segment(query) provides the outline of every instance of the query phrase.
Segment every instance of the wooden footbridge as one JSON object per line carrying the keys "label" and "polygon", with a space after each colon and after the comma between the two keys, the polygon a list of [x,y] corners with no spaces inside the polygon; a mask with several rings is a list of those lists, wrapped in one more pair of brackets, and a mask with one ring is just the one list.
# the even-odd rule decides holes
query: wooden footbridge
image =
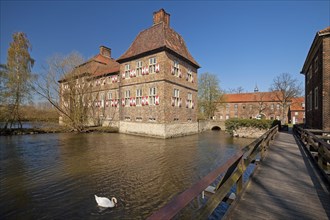
{"label": "wooden footbridge", "polygon": [[[207,219],[222,202],[229,201],[228,196],[233,190],[238,196],[231,204],[222,219],[330,219],[330,183],[329,178],[330,146],[327,142],[328,137],[320,138],[321,135],[317,135],[297,127],[294,132],[295,136],[290,132],[277,132],[277,127],[275,127],[236,154],[225,163],[199,181],[190,188],[175,197],[165,206],[151,215],[148,219],[170,219],[174,218]],[[243,181],[243,177],[249,165],[258,163],[248,181]],[[190,203],[199,204],[193,214],[187,215],[181,214]]]}

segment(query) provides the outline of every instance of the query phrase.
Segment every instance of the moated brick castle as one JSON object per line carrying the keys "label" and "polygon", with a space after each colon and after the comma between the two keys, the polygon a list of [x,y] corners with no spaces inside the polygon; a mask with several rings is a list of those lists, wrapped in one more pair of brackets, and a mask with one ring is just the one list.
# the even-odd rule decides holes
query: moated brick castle
{"label": "moated brick castle", "polygon": [[[88,114],[90,118],[89,124],[99,124],[119,127],[120,133],[125,133],[154,136],[165,138],[190,134],[198,132],[197,111],[197,71],[200,66],[189,52],[182,37],[170,27],[170,16],[163,8],[153,14],[153,25],[149,28],[140,32],[126,52],[115,61],[111,56],[111,49],[104,46],[100,46],[100,53],[74,70],[81,74],[75,80],[78,87],[88,87],[92,98],[92,103],[88,104],[90,109]],[[61,80],[61,105],[68,107],[71,103],[65,98],[65,91],[68,86],[69,80]],[[60,117],[60,121],[64,118]]]}

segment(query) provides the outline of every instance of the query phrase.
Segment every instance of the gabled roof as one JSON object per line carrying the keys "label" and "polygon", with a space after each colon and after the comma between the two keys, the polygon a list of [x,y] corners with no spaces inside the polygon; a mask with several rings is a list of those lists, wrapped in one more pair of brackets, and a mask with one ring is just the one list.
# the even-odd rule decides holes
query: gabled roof
{"label": "gabled roof", "polygon": [[112,73],[115,72],[119,72],[120,64],[113,59],[102,55],[100,53],[89,60],[75,68],[78,70],[80,68],[84,70],[92,76],[98,76],[104,74]]}
{"label": "gabled roof", "polygon": [[227,103],[236,103],[255,102],[274,102],[279,101],[277,97],[275,92],[255,92],[253,93],[243,93],[229,94],[225,94],[223,98],[224,102]]}
{"label": "gabled roof", "polygon": [[326,36],[330,36],[330,26],[317,32],[315,36],[311,46],[309,50],[306,58],[302,69],[300,73],[302,74],[306,74],[308,71],[309,66],[312,59],[315,53],[315,49],[318,41],[324,37]]}
{"label": "gabled roof", "polygon": [[[69,77],[79,77],[83,75],[87,75],[91,77],[97,77],[103,75],[119,72],[120,66],[120,64],[113,59],[99,54],[90,59],[84,63],[76,67],[68,76]],[[67,76],[58,81],[61,82],[66,81]]]}
{"label": "gabled roof", "polygon": [[124,62],[127,60],[134,59],[135,57],[142,56],[147,53],[159,50],[167,50],[174,53],[189,62],[197,68],[199,68],[199,65],[192,56],[189,52],[183,39],[180,35],[167,25],[163,22],[159,22],[161,23],[155,24],[149,28],[140,32],[126,52],[118,58],[117,62]]}
{"label": "gabled roof", "polygon": [[293,98],[290,106],[290,110],[293,111],[304,111],[305,109],[304,105],[301,104],[305,104],[305,98],[303,97],[295,97],[297,98]]}
{"label": "gabled roof", "polygon": [[330,33],[330,26],[324,29],[319,31],[318,34],[320,35],[328,33]]}

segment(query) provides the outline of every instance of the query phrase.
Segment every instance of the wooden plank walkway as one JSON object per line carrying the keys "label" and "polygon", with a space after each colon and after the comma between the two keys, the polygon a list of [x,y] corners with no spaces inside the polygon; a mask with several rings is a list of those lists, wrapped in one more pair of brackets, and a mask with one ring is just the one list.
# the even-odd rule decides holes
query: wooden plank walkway
{"label": "wooden plank walkway", "polygon": [[292,134],[279,132],[271,144],[266,157],[261,163],[240,197],[232,205],[223,219],[305,219],[330,219],[330,203],[329,184],[322,181],[319,172],[315,168],[314,164],[309,159],[302,146],[297,145],[296,141]]}

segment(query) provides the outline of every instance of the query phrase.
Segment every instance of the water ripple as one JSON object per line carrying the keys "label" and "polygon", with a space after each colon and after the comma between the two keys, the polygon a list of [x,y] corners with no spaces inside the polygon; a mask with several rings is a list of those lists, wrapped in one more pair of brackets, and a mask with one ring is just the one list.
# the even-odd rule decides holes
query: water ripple
{"label": "water ripple", "polygon": [[[53,134],[0,137],[0,219],[14,218],[19,219],[137,219],[144,219],[165,204],[172,198],[189,187],[223,162],[240,147],[249,142],[235,144],[226,134],[217,132],[207,132],[202,134],[166,140],[132,136],[121,134]],[[109,197],[115,196],[118,201],[117,207],[110,209],[103,209],[98,207],[94,199],[94,194]]]}

